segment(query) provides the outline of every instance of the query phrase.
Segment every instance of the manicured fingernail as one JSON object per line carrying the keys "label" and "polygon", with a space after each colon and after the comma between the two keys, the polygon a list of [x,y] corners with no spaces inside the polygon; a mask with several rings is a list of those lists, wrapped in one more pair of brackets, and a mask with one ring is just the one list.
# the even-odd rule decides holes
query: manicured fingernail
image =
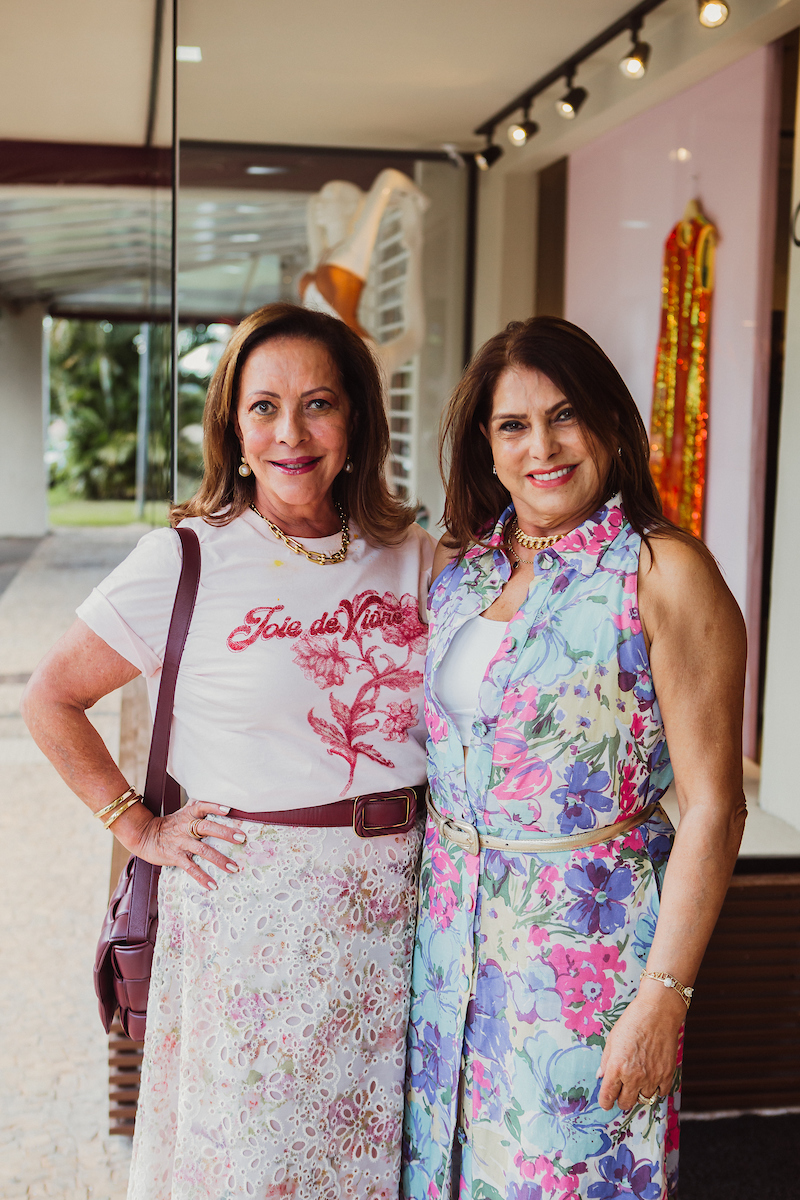
{"label": "manicured fingernail", "polygon": [[226,814],[230,811],[230,807],[221,805],[217,807],[219,808],[218,809],[221,813]]}
{"label": "manicured fingernail", "polygon": [[230,872],[239,872],[239,867],[235,862],[228,861],[226,864],[226,869]]}
{"label": "manicured fingernail", "polygon": [[216,882],[210,879],[206,886],[208,890],[217,890],[218,886]]}
{"label": "manicured fingernail", "polygon": [[246,834],[238,832],[233,834],[233,839],[237,842],[244,843],[246,840]]}

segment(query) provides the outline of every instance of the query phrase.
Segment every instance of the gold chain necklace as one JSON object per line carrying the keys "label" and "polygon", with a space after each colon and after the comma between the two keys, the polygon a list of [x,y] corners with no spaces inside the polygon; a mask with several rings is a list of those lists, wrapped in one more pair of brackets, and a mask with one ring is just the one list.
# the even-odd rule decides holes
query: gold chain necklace
{"label": "gold chain necklace", "polygon": [[513,547],[509,543],[509,552],[514,561],[512,565],[512,570],[516,570],[521,565],[535,565],[535,560],[525,560],[521,559]]}
{"label": "gold chain necklace", "polygon": [[295,553],[303,555],[312,562],[321,565],[328,565],[335,564],[345,561],[350,540],[347,518],[341,506],[336,502],[336,507],[341,520],[341,548],[332,554],[328,554],[309,550],[298,540],[286,534],[268,518],[263,515],[257,508],[253,502],[250,507],[261,519],[265,521],[273,535]]}
{"label": "gold chain necklace", "polygon": [[519,544],[526,548],[538,552],[549,548],[566,535],[560,534],[553,535],[546,537],[537,537],[525,534],[521,529],[516,518],[512,530],[514,537]]}

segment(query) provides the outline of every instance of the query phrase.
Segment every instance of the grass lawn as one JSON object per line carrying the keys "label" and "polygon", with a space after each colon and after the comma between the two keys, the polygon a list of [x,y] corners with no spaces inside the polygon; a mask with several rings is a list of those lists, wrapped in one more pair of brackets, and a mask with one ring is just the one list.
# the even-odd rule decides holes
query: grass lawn
{"label": "grass lawn", "polygon": [[51,488],[49,494],[49,519],[53,526],[109,526],[124,525],[139,522],[155,526],[168,526],[168,502],[149,501],[145,504],[143,517],[137,516],[134,500],[88,500],[71,496],[62,488]]}

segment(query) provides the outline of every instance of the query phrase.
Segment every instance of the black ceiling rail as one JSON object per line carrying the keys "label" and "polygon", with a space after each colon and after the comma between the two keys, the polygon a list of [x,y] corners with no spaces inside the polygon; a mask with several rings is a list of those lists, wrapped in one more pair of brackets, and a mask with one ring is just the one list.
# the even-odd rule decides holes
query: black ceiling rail
{"label": "black ceiling rail", "polygon": [[369,147],[286,143],[255,143],[181,138],[181,146],[190,149],[240,153],[256,156],[260,154],[268,155],[295,154],[317,157],[391,158],[413,161],[453,162],[453,154],[444,150]]}
{"label": "black ceiling rail", "polygon": [[646,16],[662,4],[665,0],[642,0],[616,21],[517,96],[473,131],[476,136],[491,137],[497,125],[517,111],[526,111],[536,97],[562,78],[569,78],[576,72],[579,65],[621,34],[627,31],[637,32]]}

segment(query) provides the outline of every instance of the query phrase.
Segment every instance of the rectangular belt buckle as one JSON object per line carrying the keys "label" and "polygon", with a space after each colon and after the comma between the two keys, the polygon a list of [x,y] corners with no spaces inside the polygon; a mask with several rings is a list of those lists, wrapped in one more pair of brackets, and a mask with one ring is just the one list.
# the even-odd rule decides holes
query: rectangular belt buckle
{"label": "rectangular belt buckle", "polygon": [[[364,796],[357,797],[354,803],[353,820],[353,829],[357,836],[364,838],[386,835],[395,832],[406,832],[413,826],[416,816],[416,795],[412,789],[404,789],[396,794]],[[368,813],[368,806],[372,800],[380,802],[405,801],[405,814],[403,820],[389,825],[369,825],[365,819]]]}

